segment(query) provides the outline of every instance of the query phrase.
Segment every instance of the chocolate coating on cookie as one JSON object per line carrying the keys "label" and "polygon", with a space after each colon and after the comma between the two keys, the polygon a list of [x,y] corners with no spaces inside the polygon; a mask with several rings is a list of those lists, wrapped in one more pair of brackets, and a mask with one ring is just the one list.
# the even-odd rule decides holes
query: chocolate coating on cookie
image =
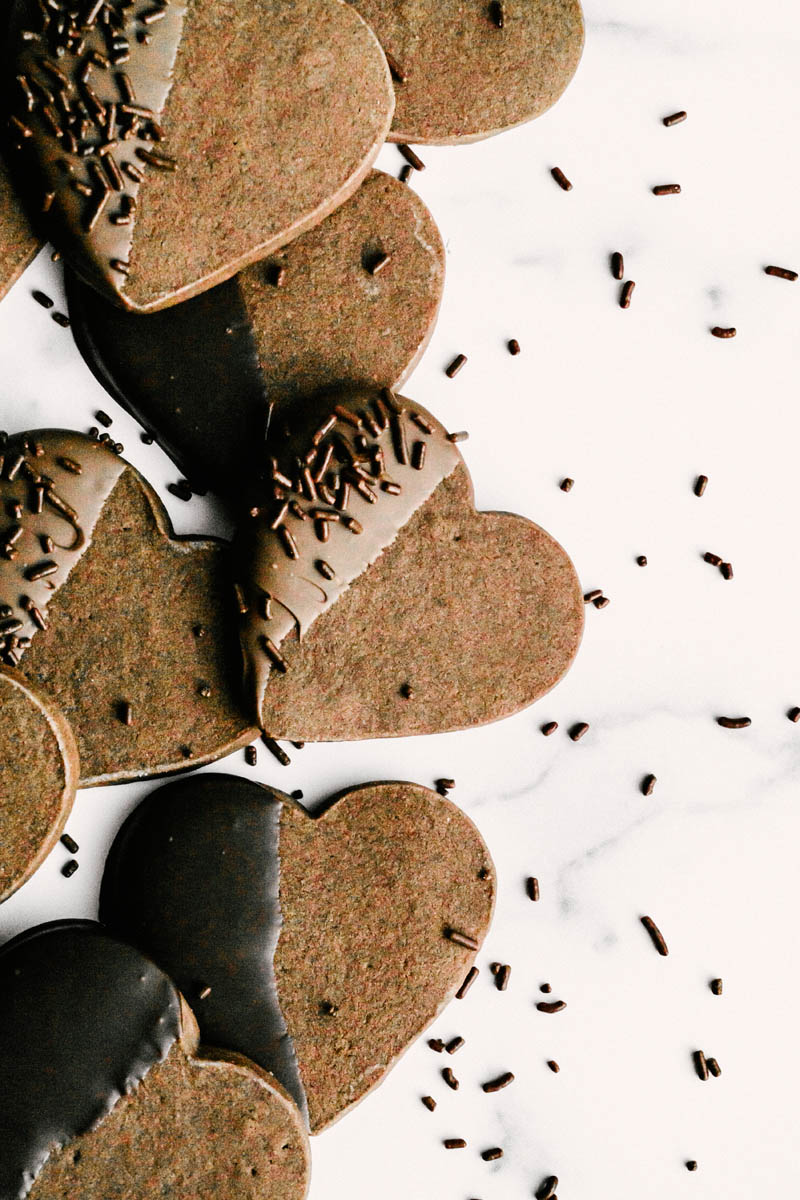
{"label": "chocolate coating on cookie", "polygon": [[390,392],[363,389],[326,397],[291,414],[292,426],[275,421],[270,439],[272,500],[266,500],[240,531],[236,549],[236,569],[245,604],[241,627],[246,687],[258,711],[272,670],[287,670],[279,647],[295,628],[302,639],[312,625],[381,554],[442,481],[463,461],[457,448],[431,413]]}
{"label": "chocolate coating on cookie", "polygon": [[270,408],[251,327],[236,278],[171,308],[151,314],[127,313],[72,276],[68,277],[69,311],[78,347],[98,380],[149,432],[195,486],[237,496],[244,477],[261,464]]}
{"label": "chocolate coating on cookie", "polygon": [[46,627],[48,603],[85,552],[102,509],[127,465],[114,452],[82,435],[64,430],[43,430],[11,437],[0,449],[0,575],[0,661],[14,667],[37,630]]}
{"label": "chocolate coating on cookie", "polygon": [[11,16],[5,65],[4,103],[12,168],[28,189],[31,212],[42,214],[48,231],[91,283],[113,296],[122,296],[129,269],[139,191],[147,170],[172,170],[176,165],[161,145],[166,135],[160,123],[168,95],[187,8],[178,0],[135,10],[121,0],[100,0],[78,9],[66,0],[51,0],[44,6],[33,0],[17,0]]}
{"label": "chocolate coating on cookie", "polygon": [[140,946],[174,977],[181,991],[193,1002],[204,1042],[244,1053],[275,1076],[304,1111],[305,1097],[293,1045],[279,1004],[273,961],[281,929],[279,836],[282,795],[253,782],[224,774],[209,774],[175,782],[154,792],[129,817],[112,845],[103,879],[100,918],[117,934]]}
{"label": "chocolate coating on cookie", "polygon": [[133,1090],[155,1064],[163,1060],[180,1033],[180,999],[171,981],[152,962],[90,922],[66,920],[43,925],[21,935],[0,949],[0,1197],[4,1200],[23,1200],[52,1150],[99,1124],[123,1095]]}

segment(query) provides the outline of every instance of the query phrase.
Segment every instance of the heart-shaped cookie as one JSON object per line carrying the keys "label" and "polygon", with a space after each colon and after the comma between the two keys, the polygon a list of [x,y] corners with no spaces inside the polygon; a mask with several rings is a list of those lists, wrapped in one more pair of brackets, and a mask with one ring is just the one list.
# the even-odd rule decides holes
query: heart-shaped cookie
{"label": "heart-shaped cookie", "polygon": [[134,811],[118,834],[107,861],[101,896],[101,920],[152,956],[190,994],[204,994],[196,1009],[203,1039],[246,1054],[276,1076],[292,1095],[304,1088],[312,1133],[329,1125],[376,1085],[420,1032],[433,1020],[461,984],[491,921],[495,889],[494,871],[487,848],[472,822],[449,801],[421,786],[408,783],[370,783],[334,797],[321,815],[313,818],[283,794],[239,777],[204,773],[156,790]]}
{"label": "heart-shaped cookie", "polygon": [[1,300],[42,246],[42,241],[34,232],[21,204],[10,182],[5,164],[0,160],[0,298]]}
{"label": "heart-shaped cookie", "polygon": [[189,479],[232,496],[240,493],[242,476],[259,468],[269,406],[289,403],[331,387],[356,384],[394,385],[408,375],[429,342],[443,290],[445,257],[441,236],[430,214],[415,192],[384,173],[373,171],[352,197],[316,228],[302,235],[278,255],[244,269],[237,277],[189,301],[158,314],[127,314],[73,277],[68,284],[70,317],[79,349],[102,384],[156,437]]}
{"label": "heart-shaped cookie", "polygon": [[0,452],[0,509],[6,522],[0,532],[0,602],[9,610],[0,633],[0,660],[19,669],[30,683],[55,700],[71,726],[80,752],[81,787],[179,771],[219,757],[251,739],[254,732],[241,704],[240,658],[236,640],[236,607],[230,584],[227,544],[211,539],[175,537],[163,506],[139,473],[105,445],[70,431],[46,430],[11,437]]}
{"label": "heart-shaped cookie", "polygon": [[551,688],[571,665],[581,638],[585,610],[577,575],[563,548],[541,529],[518,515],[475,512],[470,477],[456,444],[430,413],[403,397],[358,390],[298,407],[272,423],[270,464],[264,496],[239,531],[235,568],[247,609],[240,618],[247,694],[265,730],[274,737],[296,740],[341,740],[426,733],[463,728],[498,719],[527,706]]}
{"label": "heart-shaped cookie", "polygon": [[[6,899],[34,873],[59,838],[72,806],[79,773],[77,748],[68,724],[49,698],[33,687],[16,671],[0,667],[0,902]],[[7,625],[10,618],[2,618],[0,628]]]}
{"label": "heart-shaped cookie", "polygon": [[356,0],[355,6],[373,28],[389,59],[396,90],[396,105],[390,141],[441,144],[476,141],[538,117],[556,102],[577,70],[584,43],[584,23],[579,0],[435,0]]}
{"label": "heart-shaped cookie", "polygon": [[198,1030],[192,1013],[169,979],[153,963],[88,921],[59,921],[27,931],[0,949],[0,1195],[5,1200],[92,1200],[113,1195],[118,1200],[141,1200],[146,1196],[168,1196],[174,1200],[245,1200],[268,1195],[271,1200],[304,1200],[309,1176],[308,1144],[300,1114],[278,1083],[261,1069],[239,1057],[210,1052],[197,1056]]}
{"label": "heart-shaped cookie", "polygon": [[372,31],[351,7],[337,0],[165,0],[135,9],[124,0],[101,0],[78,9],[67,0],[15,0],[5,61],[5,104],[14,177],[28,197],[32,213],[44,214],[49,234],[81,276],[115,302],[141,312],[178,302],[222,281],[319,222],[359,185],[386,137],[394,103],[388,67]]}

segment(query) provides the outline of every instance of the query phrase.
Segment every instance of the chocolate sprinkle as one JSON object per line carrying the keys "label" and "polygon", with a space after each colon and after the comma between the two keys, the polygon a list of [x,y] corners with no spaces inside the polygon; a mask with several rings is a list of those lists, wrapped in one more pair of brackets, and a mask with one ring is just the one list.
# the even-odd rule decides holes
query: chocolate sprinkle
{"label": "chocolate sprinkle", "polygon": [[696,479],[693,490],[695,495],[698,497],[702,497],[706,489],[708,482],[708,478],[704,475],[699,475]]}
{"label": "chocolate sprinkle", "polygon": [[800,722],[800,707],[796,706],[790,710],[787,714],[788,719],[794,723]]}
{"label": "chocolate sprinkle", "polygon": [[717,724],[722,727],[728,729],[740,729],[749,727],[752,723],[751,719],[745,716],[737,717],[723,717],[717,717]]}
{"label": "chocolate sprinkle", "polygon": [[245,763],[249,766],[254,768],[257,764],[257,749],[255,745],[250,745],[245,748],[244,753]]}
{"label": "chocolate sprinkle", "polygon": [[697,1050],[693,1052],[693,1060],[697,1076],[703,1081],[707,1081],[709,1077],[709,1073],[705,1056],[702,1050]]}
{"label": "chocolate sprinkle", "polygon": [[575,725],[569,730],[568,735],[573,742],[579,741],[588,731],[590,727],[587,722],[580,722]]}
{"label": "chocolate sprinkle", "polygon": [[560,489],[565,492],[569,492],[574,485],[575,480],[569,477],[565,477],[559,485]]}
{"label": "chocolate sprinkle", "polygon": [[467,361],[467,356],[461,353],[455,357],[445,369],[445,373],[448,378],[454,378],[463,367]]}
{"label": "chocolate sprinkle", "polygon": [[503,1157],[503,1150],[499,1147],[492,1147],[481,1152],[481,1157],[485,1162],[494,1161]]}
{"label": "chocolate sprinkle", "polygon": [[671,127],[677,124],[681,123],[687,119],[687,112],[682,110],[663,118],[662,122],[665,127]]}
{"label": "chocolate sprinkle", "polygon": [[460,1000],[465,997],[480,973],[477,967],[473,966],[470,969],[460,987],[456,993],[455,998]]}
{"label": "chocolate sprinkle", "polygon": [[560,1067],[558,1063],[554,1060],[548,1060],[547,1065],[553,1073],[557,1073],[560,1071]]}
{"label": "chocolate sprinkle", "polygon": [[43,292],[35,289],[32,293],[33,299],[39,304],[46,309],[51,309],[54,305],[54,301],[47,295]]}
{"label": "chocolate sprinkle", "polygon": [[649,774],[643,778],[641,785],[641,791],[646,796],[652,795],[657,781],[655,775]]}
{"label": "chocolate sprinkle", "polygon": [[441,1039],[435,1038],[430,1038],[427,1043],[430,1049],[437,1053],[443,1052],[445,1044]]}
{"label": "chocolate sprinkle", "polygon": [[445,937],[452,942],[471,951],[476,951],[480,948],[478,942],[471,936],[457,930],[448,927],[445,931]]}
{"label": "chocolate sprinkle", "polygon": [[286,766],[290,765],[291,759],[279,745],[277,741],[266,734],[262,733],[262,741],[270,752],[277,760],[281,765]]}
{"label": "chocolate sprinkle", "polygon": [[611,256],[611,272],[614,279],[622,281],[624,274],[624,261],[622,253],[615,251]]}
{"label": "chocolate sprinkle", "polygon": [[642,924],[650,936],[654,946],[660,955],[666,956],[669,954],[667,945],[663,936],[653,920],[648,916],[644,916],[640,918]]}
{"label": "chocolate sprinkle", "polygon": [[709,1073],[714,1077],[717,1078],[721,1075],[721,1069],[716,1059],[712,1057],[706,1059],[706,1061]]}
{"label": "chocolate sprinkle", "polygon": [[79,868],[79,863],[74,859],[70,859],[61,869],[62,875],[66,878],[70,878]]}
{"label": "chocolate sprinkle", "polygon": [[695,1172],[698,1168],[698,1164],[696,1160],[688,1160],[685,1165],[690,1172]]}
{"label": "chocolate sprinkle", "polygon": [[510,965],[506,964],[502,964],[495,975],[495,985],[498,991],[504,991],[507,989],[511,971]]}
{"label": "chocolate sprinkle", "polygon": [[722,339],[727,339],[734,338],[737,333],[736,327],[727,327],[713,326],[710,331],[715,338]]}
{"label": "chocolate sprinkle", "polygon": [[571,190],[573,185],[563,172],[559,167],[553,167],[550,172],[551,176],[557,183],[561,189],[567,192]]}
{"label": "chocolate sprinkle", "polygon": [[538,879],[535,877],[529,877],[526,882],[526,892],[530,900],[534,902],[538,901],[540,897],[540,892]]}
{"label": "chocolate sprinkle", "polygon": [[67,833],[65,833],[61,836],[60,840],[70,854],[74,855],[78,853],[79,847],[78,843]]}
{"label": "chocolate sprinkle", "polygon": [[458,1080],[450,1067],[447,1067],[441,1070],[442,1077],[447,1086],[453,1090],[458,1090],[460,1085]]}
{"label": "chocolate sprinkle", "polygon": [[423,1096],[421,1100],[423,1104],[428,1110],[428,1111],[433,1112],[436,1108],[436,1101],[430,1096]]}
{"label": "chocolate sprinkle", "polygon": [[547,1014],[554,1014],[562,1011],[567,1007],[566,1002],[560,1000],[556,1001],[548,1002],[541,1001],[536,1004],[537,1011]]}
{"label": "chocolate sprinkle", "polygon": [[449,1041],[445,1046],[446,1052],[451,1055],[457,1052],[465,1043],[465,1039],[460,1036],[456,1036]]}
{"label": "chocolate sprinkle", "polygon": [[790,281],[796,281],[798,278],[798,273],[793,270],[776,266],[767,266],[764,272],[768,275]]}
{"label": "chocolate sprinkle", "polygon": [[406,144],[398,144],[398,150],[412,168],[418,171],[423,171],[425,168],[425,164],[412,148]]}
{"label": "chocolate sprinkle", "polygon": [[558,1187],[558,1177],[554,1175],[545,1178],[539,1186],[535,1193],[536,1200],[552,1200]]}
{"label": "chocolate sprinkle", "polygon": [[666,184],[662,185],[653,186],[652,191],[655,196],[661,196],[677,194],[681,194],[681,188],[679,184]]}
{"label": "chocolate sprinkle", "polygon": [[449,1138],[444,1140],[443,1144],[445,1148],[449,1150],[454,1149],[461,1149],[466,1147],[467,1143],[463,1138]]}
{"label": "chocolate sprinkle", "polygon": [[515,338],[509,340],[508,344],[508,348],[509,352],[512,356],[516,356],[520,354],[521,349],[519,341]]}
{"label": "chocolate sprinkle", "polygon": [[719,996],[723,994],[723,982],[721,978],[714,978],[709,984],[711,992],[716,996]]}
{"label": "chocolate sprinkle", "polygon": [[647,556],[643,555],[639,555],[636,559],[637,564],[641,567],[646,567],[648,564]]}
{"label": "chocolate sprinkle", "polygon": [[630,306],[633,292],[636,286],[634,281],[628,280],[623,286],[620,297],[619,304],[622,309],[628,309]]}
{"label": "chocolate sprinkle", "polygon": [[490,1094],[503,1089],[513,1082],[515,1077],[512,1072],[508,1071],[498,1076],[494,1079],[487,1082],[481,1085],[484,1092]]}
{"label": "chocolate sprinkle", "polygon": [[553,720],[546,723],[541,727],[541,733],[547,737],[552,735],[558,728],[558,722]]}

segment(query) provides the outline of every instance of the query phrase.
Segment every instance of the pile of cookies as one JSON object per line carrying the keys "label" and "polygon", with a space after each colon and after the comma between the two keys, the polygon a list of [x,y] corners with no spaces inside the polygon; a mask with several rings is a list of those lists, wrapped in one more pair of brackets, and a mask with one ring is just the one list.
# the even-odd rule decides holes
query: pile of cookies
{"label": "pile of cookies", "polygon": [[[577,67],[584,36],[578,0],[491,0],[491,4],[382,0],[15,0],[6,16],[2,66],[4,168],[0,168],[0,296],[48,239],[67,263],[70,316],[78,347],[101,382],[180,466],[192,490],[212,490],[237,523],[234,541],[176,536],[158,496],[110,438],[48,428],[0,437],[0,902],[30,878],[62,834],[77,789],[186,772],[264,738],[332,742],[466,729],[516,712],[549,691],[571,665],[583,630],[583,598],[569,556],[544,530],[518,515],[476,512],[459,436],[398,390],[429,342],[444,285],[444,245],[433,218],[411,188],[371,167],[384,140],[438,144],[475,141],[540,115],[559,97]],[[308,1141],[368,1093],[463,984],[491,921],[496,879],[489,851],[470,820],[446,797],[411,783],[370,783],[335,796],[313,819],[292,797],[238,776],[194,774],[154,790],[120,829],[105,868],[98,924],[65,919],[27,931],[0,950],[0,1200],[154,1196],[303,1198],[310,1170]]]}

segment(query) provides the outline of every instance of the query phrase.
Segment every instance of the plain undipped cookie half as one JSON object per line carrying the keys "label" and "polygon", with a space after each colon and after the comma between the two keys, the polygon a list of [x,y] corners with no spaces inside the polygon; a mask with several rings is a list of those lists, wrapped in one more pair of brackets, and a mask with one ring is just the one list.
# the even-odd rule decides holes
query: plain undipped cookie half
{"label": "plain undipped cookie half", "polygon": [[11,437],[0,450],[0,507],[5,519],[0,534],[0,602],[8,612],[0,629],[0,661],[18,668],[34,687],[53,699],[71,725],[80,752],[81,786],[117,782],[186,769],[219,757],[252,739],[254,729],[243,708],[236,630],[236,606],[231,587],[228,545],[218,540],[175,536],[162,503],[139,473],[105,445],[71,431],[45,430]]}
{"label": "plain undipped cookie half", "polygon": [[9,289],[33,259],[43,243],[34,231],[9,178],[5,164],[0,159],[0,300],[4,297]]}
{"label": "plain undipped cookie half", "polygon": [[231,280],[187,302],[155,314],[126,313],[72,276],[68,285],[70,318],[78,346],[102,385],[152,433],[191,481],[229,493],[239,492],[243,476],[261,466],[260,457],[270,409],[332,387],[359,384],[394,386],[408,376],[427,345],[435,323],[444,284],[445,254],[440,234],[430,213],[415,192],[382,172],[373,171],[351,198],[321,224],[263,262],[252,265]]}
{"label": "plain undipped cookie half", "polygon": [[106,865],[101,896],[101,920],[150,955],[187,991],[204,993],[195,1008],[204,1040],[244,1053],[277,1077],[292,1096],[306,1098],[312,1133],[324,1129],[376,1086],[419,1033],[434,1019],[461,984],[490,925],[495,895],[494,869],[486,845],[472,822],[448,800],[415,783],[371,783],[341,793],[314,819],[282,793],[238,777],[206,773],[157,789],[133,812],[117,836]]}
{"label": "plain undipped cookie half", "polygon": [[390,62],[395,83],[396,105],[390,141],[444,144],[479,140],[540,116],[558,100],[577,69],[584,43],[584,26],[580,0],[438,0],[357,0],[355,5],[376,32]]}
{"label": "plain undipped cookie half", "polygon": [[77,747],[68,724],[49,698],[32,686],[16,671],[0,667],[0,902],[6,899],[32,875],[58,840],[72,806],[79,775]]}
{"label": "plain undipped cookie half", "polygon": [[471,480],[457,445],[429,412],[403,397],[361,389],[300,406],[272,424],[268,476],[261,502],[241,524],[235,547],[235,570],[244,600],[241,628],[247,698],[267,734],[293,740],[347,740],[439,732],[491,722],[526,707],[554,686],[570,666],[581,640],[585,610],[575,570],[565,551],[548,533],[519,515],[475,512]]}
{"label": "plain undipped cookie half", "polygon": [[337,0],[164,0],[139,8],[111,1],[76,8],[66,0],[54,0],[43,8],[34,0],[15,0],[3,70],[10,167],[30,206],[76,271],[115,302],[135,311],[153,310],[184,300],[223,280],[319,222],[350,195],[364,177],[388,133],[394,102],[388,67],[372,31],[352,7]]}
{"label": "plain undipped cookie half", "polygon": [[261,1069],[238,1056],[198,1049],[198,1031],[193,1015],[167,976],[139,952],[112,938],[91,922],[59,921],[27,931],[0,949],[0,1196],[5,1200],[100,1200],[146,1200],[167,1196],[182,1200],[304,1200],[309,1178],[308,1144],[300,1114],[277,1082]]}

